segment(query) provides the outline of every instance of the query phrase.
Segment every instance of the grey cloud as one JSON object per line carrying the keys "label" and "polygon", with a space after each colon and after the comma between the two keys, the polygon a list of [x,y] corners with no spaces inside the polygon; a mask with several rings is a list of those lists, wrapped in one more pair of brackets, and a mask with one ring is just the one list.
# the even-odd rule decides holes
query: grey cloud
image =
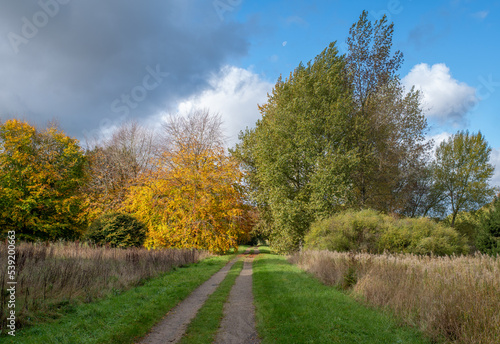
{"label": "grey cloud", "polygon": [[[148,117],[158,111],[173,109],[176,101],[196,93],[207,86],[207,76],[216,71],[231,58],[246,55],[248,45],[246,38],[249,33],[248,27],[228,20],[221,21],[211,2],[202,0],[138,1],[111,0],[107,1],[90,0],[82,1],[68,0],[3,1],[0,16],[0,118],[4,120],[15,115],[42,124],[51,119],[57,119],[63,129],[73,136],[82,138],[83,132],[98,128],[103,119],[113,122],[125,116],[124,104],[128,107],[128,118]],[[122,100],[122,95],[130,95],[135,90],[136,107],[126,105]],[[13,37],[23,37],[23,24],[26,32],[33,36],[27,42],[12,44]],[[169,75],[159,80],[148,76],[151,70],[157,69]],[[122,106],[120,111],[112,111],[112,105],[117,99]],[[29,32],[26,21],[34,25],[38,32]],[[41,8],[40,3],[51,4],[48,11]],[[44,16],[38,13],[44,11],[48,20],[44,24]],[[32,23],[38,20],[39,27]]]}

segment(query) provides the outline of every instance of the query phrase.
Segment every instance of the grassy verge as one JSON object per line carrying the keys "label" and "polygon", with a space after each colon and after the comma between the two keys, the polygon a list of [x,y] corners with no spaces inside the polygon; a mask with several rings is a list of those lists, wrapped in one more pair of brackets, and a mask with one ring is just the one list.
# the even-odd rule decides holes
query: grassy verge
{"label": "grassy verge", "polygon": [[180,342],[182,344],[193,344],[195,343],[204,344],[213,342],[223,317],[223,308],[231,289],[242,269],[243,265],[243,261],[241,260],[235,263],[224,280],[213,294],[208,299],[188,327],[185,335]]}
{"label": "grassy verge", "polygon": [[112,296],[96,302],[82,305],[77,307],[70,313],[53,322],[34,326],[16,333],[16,337],[0,337],[3,343],[66,343],[70,344],[85,343],[133,343],[135,339],[140,338],[173,307],[180,301],[187,297],[190,293],[226,264],[235,255],[227,255],[208,258],[200,262],[184,267],[175,269],[161,276],[148,281],[142,286],[127,291],[117,296]]}
{"label": "grassy verge", "polygon": [[253,287],[256,309],[257,329],[262,339],[262,343],[371,343],[430,343],[420,333],[413,329],[404,327],[399,327],[394,319],[384,314],[363,306],[345,294],[333,288],[324,285],[314,278],[287,262],[285,257],[265,254],[258,256],[253,265]]}
{"label": "grassy verge", "polygon": [[386,254],[376,255],[363,253],[359,254],[323,251],[305,251],[292,255],[290,261],[328,285],[346,288],[351,295],[363,302],[393,314],[406,323],[420,328],[427,336],[436,341],[446,340],[458,344],[500,343],[500,257],[493,257],[479,254],[472,256],[448,256],[442,257],[405,254],[395,255]]}
{"label": "grassy verge", "polygon": [[[20,329],[59,318],[69,310],[83,303],[89,303],[112,295],[116,295],[142,284],[147,280],[162,275],[173,268],[193,263],[207,257],[207,253],[193,250],[168,249],[158,250],[151,250],[135,248],[121,249],[117,248],[99,247],[82,242],[61,242],[51,244],[19,242],[16,246],[16,328]],[[8,295],[7,275],[8,251],[7,242],[0,242],[0,330],[5,334],[9,309],[6,308]]]}

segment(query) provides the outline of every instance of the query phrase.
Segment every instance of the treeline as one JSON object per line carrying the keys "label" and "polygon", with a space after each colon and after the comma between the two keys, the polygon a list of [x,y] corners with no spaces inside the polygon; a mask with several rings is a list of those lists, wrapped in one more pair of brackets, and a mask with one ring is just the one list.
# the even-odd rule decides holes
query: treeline
{"label": "treeline", "polygon": [[371,23],[366,10],[351,28],[347,40],[348,54],[340,55],[334,42],[306,65],[301,63],[286,79],[279,78],[266,103],[259,107],[262,117],[253,129],[248,129],[240,134],[240,141],[231,152],[239,159],[246,174],[252,200],[259,210],[260,220],[256,230],[270,238],[272,248],[283,253],[300,248],[312,223],[350,209],[373,209],[379,212],[406,217],[432,216],[442,217],[451,210],[451,226],[455,225],[457,215],[462,211],[476,210],[491,200],[495,191],[487,183],[494,171],[489,161],[490,149],[481,133],[458,132],[438,147],[434,158],[430,154],[433,142],[426,142],[427,124],[421,102],[421,94],[416,89],[405,90],[397,73],[403,61],[403,54],[399,51],[392,53],[393,24],[388,24],[386,17]]}
{"label": "treeline", "polygon": [[[15,230],[19,238],[27,240],[88,239],[110,245],[144,245],[149,248],[168,247],[193,247],[222,253],[241,242],[260,237],[269,239],[273,249],[279,252],[291,252],[301,247],[312,225],[346,211],[368,209],[402,218],[427,217],[442,218],[451,213],[444,223],[459,230],[469,246],[487,252],[500,252],[500,231],[496,215],[498,204],[481,213],[485,219],[480,221],[475,212],[493,199],[495,191],[488,183],[494,168],[489,162],[491,149],[481,133],[458,132],[439,145],[433,158],[430,151],[434,143],[426,141],[427,125],[418,90],[404,88],[397,73],[404,59],[401,52],[391,53],[394,27],[384,18],[371,23],[365,11],[351,28],[347,40],[348,53],[340,55],[334,42],[306,65],[301,63],[286,79],[279,78],[266,103],[259,106],[262,117],[254,127],[241,133],[239,143],[227,154],[224,145],[220,118],[205,111],[197,111],[186,117],[171,117],[160,132],[152,132],[135,123],[124,124],[105,140],[83,147],[54,126],[40,130],[26,122],[10,120],[0,125],[0,227],[3,235],[10,230]],[[432,243],[455,238],[453,228],[447,235],[426,239],[426,250]],[[455,253],[464,252],[461,239],[443,246],[456,248]],[[315,237],[318,242],[331,239]]]}
{"label": "treeline", "polygon": [[171,117],[157,134],[134,123],[123,124],[107,139],[82,148],[78,141],[69,137],[54,125],[41,130],[26,122],[13,119],[0,124],[0,226],[3,237],[9,231],[15,231],[17,238],[24,240],[91,239],[97,243],[120,247],[144,245],[149,248],[178,247],[206,249],[215,252],[225,252],[242,240],[248,240],[252,216],[251,206],[244,204],[243,177],[236,161],[225,153],[220,118],[205,111],[194,112],[186,117]]}

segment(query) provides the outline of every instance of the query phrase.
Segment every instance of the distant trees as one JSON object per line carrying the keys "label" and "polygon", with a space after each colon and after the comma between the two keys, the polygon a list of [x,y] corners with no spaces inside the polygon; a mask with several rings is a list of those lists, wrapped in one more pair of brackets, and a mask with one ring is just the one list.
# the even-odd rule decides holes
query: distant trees
{"label": "distant trees", "polygon": [[144,245],[151,248],[170,247],[187,247],[207,249],[213,252],[225,252],[242,240],[249,240],[249,232],[256,216],[251,206],[245,203],[245,189],[238,163],[225,152],[220,117],[203,110],[184,116],[172,117],[164,128],[163,135],[156,135],[135,123],[127,123],[118,128],[109,138],[84,151],[75,139],[70,138],[53,126],[39,130],[25,122],[12,120],[0,125],[0,224],[3,236],[8,230],[15,230],[19,238],[31,240],[53,240],[61,238],[84,238],[118,247]]}
{"label": "distant trees", "polygon": [[494,168],[489,162],[489,158],[491,150],[481,133],[471,134],[467,131],[460,131],[445,141],[440,144],[436,151],[436,158],[432,165],[433,176],[435,184],[434,187],[443,194],[451,209],[451,226],[454,226],[456,217],[459,212],[463,210],[467,211],[476,210],[491,200],[494,195],[495,189],[489,186],[488,182],[493,174]]}
{"label": "distant trees", "polygon": [[84,202],[81,192],[82,187],[85,183],[85,159],[83,150],[79,146],[77,140],[70,138],[54,126],[50,126],[44,130],[39,130],[26,122],[13,119],[7,121],[0,126],[0,226],[2,234],[10,230],[15,230],[18,238],[29,240],[51,240],[59,238],[71,238],[78,237],[85,227]]}

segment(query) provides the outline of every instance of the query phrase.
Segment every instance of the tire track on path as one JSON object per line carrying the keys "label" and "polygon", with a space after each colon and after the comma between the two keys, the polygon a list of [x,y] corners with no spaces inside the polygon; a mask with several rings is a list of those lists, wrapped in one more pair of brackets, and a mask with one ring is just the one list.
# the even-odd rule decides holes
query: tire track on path
{"label": "tire track on path", "polygon": [[188,325],[208,298],[217,288],[224,279],[232,266],[240,257],[236,257],[227,264],[188,296],[188,297],[167,313],[163,320],[156,324],[146,336],[137,343],[140,344],[153,344],[176,343],[180,340],[185,332]]}

